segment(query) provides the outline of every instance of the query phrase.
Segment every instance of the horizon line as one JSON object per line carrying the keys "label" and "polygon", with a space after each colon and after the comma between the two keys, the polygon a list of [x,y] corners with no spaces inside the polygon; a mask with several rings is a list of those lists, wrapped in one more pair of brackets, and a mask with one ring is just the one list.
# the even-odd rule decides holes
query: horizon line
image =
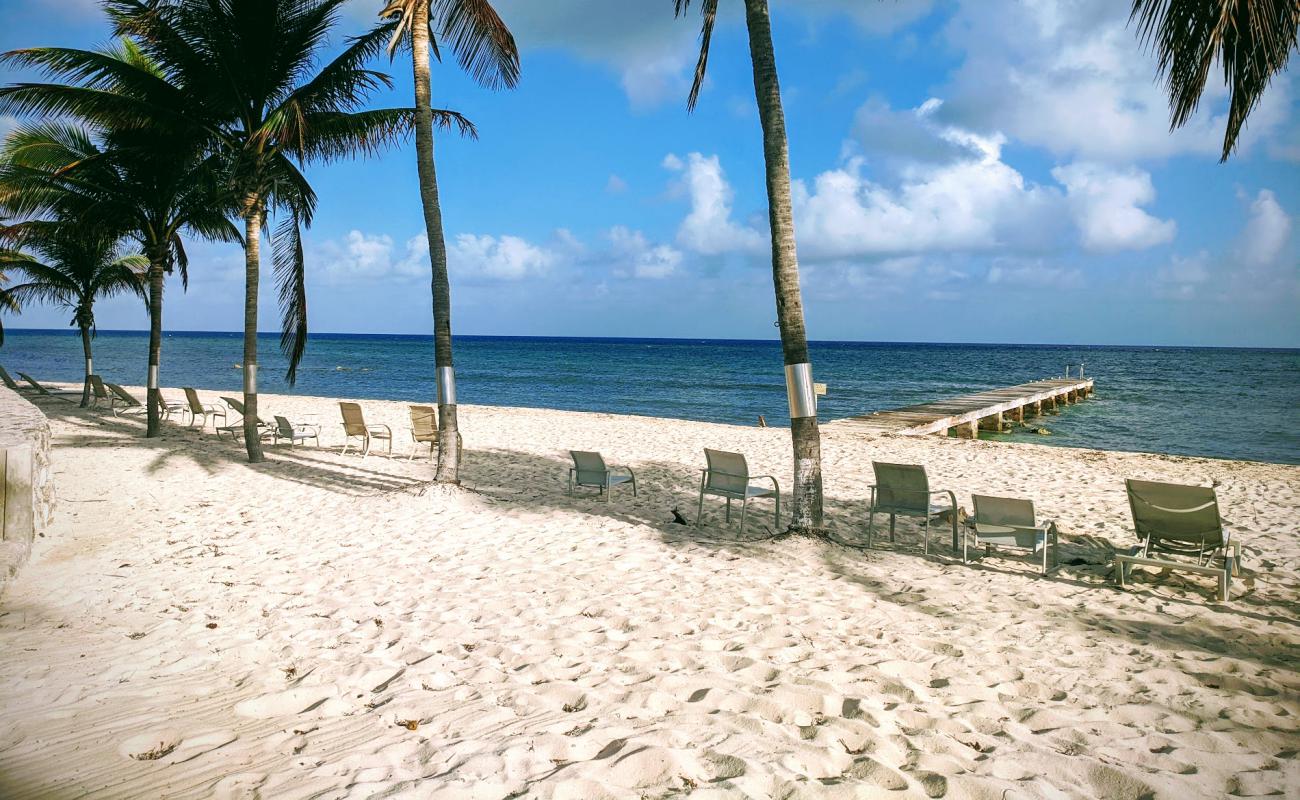
{"label": "horizon line", "polygon": [[[1120,344],[1028,342],[875,340],[808,339],[808,344],[905,345],[934,346],[1001,347],[1116,348],[1152,349],[1157,348],[1239,350],[1300,351],[1300,346],[1272,345],[1201,345],[1179,344]],[[582,340],[661,342],[699,342],[780,344],[780,338],[762,339],[697,336],[683,337],[583,335],[475,334],[453,334],[453,339]],[[322,337],[432,339],[434,334],[382,333],[364,333],[325,331],[308,333],[308,339]],[[182,335],[186,336],[217,335],[243,338],[243,331],[183,330],[164,330],[163,335]],[[45,333],[78,336],[79,331],[69,328],[31,328],[10,326],[5,333]],[[95,333],[148,335],[150,331],[142,329],[99,329]],[[258,337],[280,337],[280,331],[258,331]]]}

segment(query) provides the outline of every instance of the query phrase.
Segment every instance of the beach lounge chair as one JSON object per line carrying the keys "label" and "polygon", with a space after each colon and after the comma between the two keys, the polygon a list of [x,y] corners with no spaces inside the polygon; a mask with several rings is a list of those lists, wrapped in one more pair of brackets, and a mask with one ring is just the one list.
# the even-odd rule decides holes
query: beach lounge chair
{"label": "beach lounge chair", "polygon": [[[432,406],[424,405],[409,405],[411,424],[412,446],[408,461],[413,460],[421,444],[430,444],[430,459],[434,456],[440,434],[437,425],[437,412]],[[458,432],[457,437],[458,454],[464,442]]]}
{"label": "beach lounge chair", "polygon": [[70,402],[72,396],[81,397],[82,391],[65,390],[48,388],[42,385],[33,378],[25,373],[19,372],[19,377],[24,381],[30,385],[32,389],[40,396],[64,400]]}
{"label": "beach lounge chair", "polygon": [[[219,426],[213,426],[219,438],[221,433],[230,433],[234,439],[238,440],[243,434],[243,416],[245,416],[245,408],[241,400],[226,395],[219,398],[234,412],[240,415],[241,419]],[[260,416],[256,421],[260,431],[259,438],[263,439],[273,437],[275,426],[260,419]]]}
{"label": "beach lounge chair", "polygon": [[359,403],[341,402],[339,404],[342,416],[345,435],[345,443],[340,454],[346,454],[354,439],[361,439],[360,449],[363,459],[367,456],[374,440],[387,441],[387,454],[391,458],[393,436],[391,428],[386,425],[367,425]]}
{"label": "beach lounge chair", "polygon": [[1211,575],[1217,577],[1220,600],[1228,601],[1231,575],[1240,575],[1241,548],[1239,540],[1232,539],[1222,523],[1215,490],[1209,487],[1191,486],[1129,479],[1126,483],[1134,527],[1141,544],[1128,554],[1115,556],[1116,579],[1120,587],[1124,587],[1131,566],[1148,566]]}
{"label": "beach lounge chair", "polygon": [[[750,475],[745,457],[741,454],[705,448],[707,467],[702,470],[696,525],[697,529],[702,522],[704,495],[720,496],[726,499],[726,522],[730,520],[732,500],[741,500],[740,533],[744,532],[748,499],[771,497],[775,500],[774,515],[774,531],[779,530],[780,512],[780,497],[778,481],[773,477],[765,475],[758,476]],[[750,485],[753,480],[771,481],[772,487]]]}
{"label": "beach lounge chair", "polygon": [[986,554],[990,554],[994,548],[1030,551],[1031,556],[1041,553],[1041,574],[1045,575],[1058,568],[1058,530],[1054,521],[1037,522],[1032,500],[972,495],[974,514],[967,520],[966,531],[961,543],[963,563],[970,563],[970,547],[973,543],[976,549],[983,545]]}
{"label": "beach lounge chair", "polygon": [[[873,462],[876,484],[871,487],[868,533],[868,547],[872,546],[874,538],[874,518],[877,513],[889,514],[890,540],[894,541],[897,516],[923,519],[923,551],[928,556],[930,519],[947,511],[951,515],[952,545],[954,552],[958,549],[958,520],[959,512],[954,493],[947,490],[930,490],[926,472],[923,466]],[[935,496],[948,497],[948,506],[931,501]]]}
{"label": "beach lounge chair", "polygon": [[[119,404],[123,407],[121,413],[125,414],[130,413],[147,413],[147,407],[118,384],[108,382],[103,383],[116,397]],[[115,417],[119,412],[115,409],[114,410]]]}
{"label": "beach lounge chair", "polygon": [[[626,483],[631,483],[634,497],[638,494],[635,474],[629,467],[609,467],[599,452],[579,451],[569,451],[574,464],[568,471],[568,494],[573,496],[575,487],[597,487],[604,496],[607,503],[611,501],[611,491],[613,487]],[[615,474],[614,469],[625,471],[626,475]]]}
{"label": "beach lounge chair", "polygon": [[317,447],[319,447],[319,431],[317,427],[312,425],[302,425],[296,426],[285,417],[278,415],[274,417],[276,424],[272,434],[273,444],[278,444],[280,440],[288,440],[291,448],[299,441],[304,441],[308,439],[314,440]]}
{"label": "beach lounge chair", "polygon": [[196,420],[201,420],[200,427],[206,427],[209,416],[213,418],[214,429],[216,426],[216,420],[219,416],[222,423],[226,423],[227,418],[224,407],[214,404],[204,404],[199,398],[196,390],[192,387],[183,387],[183,391],[186,397],[186,407],[183,411],[188,412],[190,418],[189,427],[193,427]]}
{"label": "beach lounge chair", "polygon": [[30,393],[36,391],[28,387],[24,387],[16,383],[4,367],[0,365],[0,379],[6,387],[15,392],[22,394]]}
{"label": "beach lounge chair", "polygon": [[115,397],[105,386],[100,375],[93,374],[88,377],[91,385],[91,407],[99,407],[101,403],[107,403],[110,411],[113,411]]}

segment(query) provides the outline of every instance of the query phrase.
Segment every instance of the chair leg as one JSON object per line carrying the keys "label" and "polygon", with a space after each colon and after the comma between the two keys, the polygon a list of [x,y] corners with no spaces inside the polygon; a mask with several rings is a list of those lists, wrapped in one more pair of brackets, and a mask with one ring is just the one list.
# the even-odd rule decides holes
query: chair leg
{"label": "chair leg", "polygon": [[928,535],[930,518],[928,514],[924,517],[923,526],[923,551],[926,556],[928,556],[928,549],[929,539]]}
{"label": "chair leg", "polygon": [[612,494],[611,487],[608,474],[607,473],[606,482],[604,488],[605,502],[607,504],[611,503]]}
{"label": "chair leg", "polygon": [[725,520],[728,524],[730,520],[731,506],[731,499],[727,497],[726,502],[726,508]]}
{"label": "chair leg", "polygon": [[742,499],[742,504],[740,520],[740,534],[743,535],[745,527],[748,497]]}
{"label": "chair leg", "polygon": [[775,496],[774,521],[774,533],[780,532],[780,496],[778,492]]}
{"label": "chair leg", "polygon": [[697,513],[697,520],[695,526],[697,529],[701,527],[702,521],[702,515],[704,499],[704,492],[705,480],[702,476],[701,481],[699,495]]}
{"label": "chair leg", "polygon": [[890,539],[891,543],[895,542],[896,522],[896,514],[891,513],[889,518],[890,520]]}
{"label": "chair leg", "polygon": [[875,512],[873,507],[869,512],[868,539],[868,548],[871,548],[873,544],[874,532],[874,516]]}

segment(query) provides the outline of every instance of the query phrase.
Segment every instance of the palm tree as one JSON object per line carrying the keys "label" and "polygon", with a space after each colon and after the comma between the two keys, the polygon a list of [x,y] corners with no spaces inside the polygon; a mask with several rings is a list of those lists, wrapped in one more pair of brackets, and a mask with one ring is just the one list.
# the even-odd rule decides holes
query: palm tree
{"label": "palm tree", "polygon": [[[257,320],[262,230],[270,210],[281,215],[271,242],[283,321],[281,346],[289,360],[287,379],[292,385],[306,345],[307,307],[301,231],[311,222],[317,198],[298,165],[377,151],[409,132],[415,112],[408,108],[359,110],[373,90],[391,85],[386,75],[363,68],[364,63],[379,52],[392,30],[384,28],[350,40],[342,53],[319,69],[314,68],[345,0],[235,0],[219,3],[201,0],[107,0],[118,35],[133,38],[141,50],[189,100],[181,115],[189,130],[203,133],[209,150],[220,155],[238,218],[242,221],[245,256],[244,368],[245,440],[250,463],[263,460],[257,428]],[[470,129],[467,120],[445,111],[440,123]]]}
{"label": "palm tree", "polygon": [[[21,306],[5,287],[10,281],[7,274],[0,270],[0,313],[12,313],[16,314],[21,312]],[[4,342],[4,335],[3,320],[0,316],[0,347]]]}
{"label": "palm tree", "polygon": [[[150,329],[147,378],[148,394],[146,438],[160,435],[159,378],[160,374],[164,276],[178,270],[184,288],[188,282],[188,259],[181,238],[182,232],[222,241],[239,241],[238,231],[229,223],[222,207],[215,159],[205,156],[192,140],[152,129],[108,131],[99,142],[83,128],[58,122],[19,127],[7,140],[0,154],[0,207],[21,216],[44,214],[66,219],[95,219],[99,224],[135,240],[149,260],[148,280]],[[8,54],[6,59],[28,63],[102,63],[105,55],[115,59],[120,54],[42,49]],[[0,100],[25,109],[50,94],[77,87],[28,84],[0,89]],[[146,68],[125,63],[108,67],[122,71]],[[176,102],[181,97],[166,85],[159,87]]]}
{"label": "palm tree", "polygon": [[14,247],[0,251],[0,268],[11,269],[26,280],[9,288],[6,293],[11,299],[21,302],[46,302],[62,305],[72,310],[72,324],[80,329],[85,361],[85,376],[81,406],[88,406],[90,394],[90,376],[93,372],[92,338],[95,330],[94,305],[97,300],[128,292],[144,297],[144,275],[149,263],[141,254],[117,255],[117,241],[73,222],[40,220],[16,224],[3,230],[4,239]]}
{"label": "palm tree", "polygon": [[[818,533],[824,529],[820,438],[802,304],[792,210],[787,136],[771,34],[768,0],[744,0],[756,98],[763,136],[775,296],[790,409],[794,462],[793,509],[790,532]],[[703,18],[700,51],[687,108],[694,110],[706,73],[711,37],[716,20],[718,0],[701,0],[700,7]],[[679,16],[687,12],[692,0],[675,0],[675,12]]]}
{"label": "palm tree", "polygon": [[514,88],[519,77],[519,57],[513,36],[487,0],[389,0],[378,16],[397,19],[388,48],[390,57],[402,42],[411,49],[415,90],[417,168],[431,264],[435,359],[438,389],[438,457],[435,482],[458,484],[458,425],[451,332],[449,275],[435,164],[433,130],[436,111],[431,108],[430,48],[440,57],[435,30],[448,42],[462,67],[479,83],[490,88]]}
{"label": "palm tree", "polygon": [[1157,52],[1157,71],[1163,78],[1170,98],[1171,130],[1183,126],[1197,109],[1215,59],[1221,63],[1231,100],[1220,162],[1226,161],[1236,146],[1238,135],[1274,75],[1284,70],[1300,33],[1300,4],[1293,0],[1133,0],[1129,23],[1137,22],[1138,38]]}

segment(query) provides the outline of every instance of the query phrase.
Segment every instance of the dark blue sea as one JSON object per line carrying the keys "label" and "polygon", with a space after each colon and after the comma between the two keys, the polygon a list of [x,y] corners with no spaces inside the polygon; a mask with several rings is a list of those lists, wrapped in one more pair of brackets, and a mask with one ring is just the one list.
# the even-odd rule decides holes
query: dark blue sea
{"label": "dark blue sea", "polygon": [[[1096,397],[1043,420],[1050,437],[1026,432],[980,436],[1054,445],[1300,463],[1300,350],[1134,347],[818,342],[811,346],[815,379],[830,386],[818,409],[825,421],[1064,374],[1067,364],[1097,379]],[[752,424],[763,414],[771,424],[787,424],[781,353],[777,341],[500,337],[466,337],[455,342],[459,400],[463,403],[579,410]],[[295,387],[285,385],[277,335],[261,336],[262,391],[336,397],[428,401],[434,397],[433,347],[430,336],[313,334]],[[163,347],[162,385],[237,390],[241,384],[242,339],[238,333],[167,333]],[[7,329],[0,364],[52,381],[78,381],[82,371],[80,342],[74,332]],[[94,343],[96,371],[117,383],[145,384],[147,340],[146,333],[100,331]]]}

